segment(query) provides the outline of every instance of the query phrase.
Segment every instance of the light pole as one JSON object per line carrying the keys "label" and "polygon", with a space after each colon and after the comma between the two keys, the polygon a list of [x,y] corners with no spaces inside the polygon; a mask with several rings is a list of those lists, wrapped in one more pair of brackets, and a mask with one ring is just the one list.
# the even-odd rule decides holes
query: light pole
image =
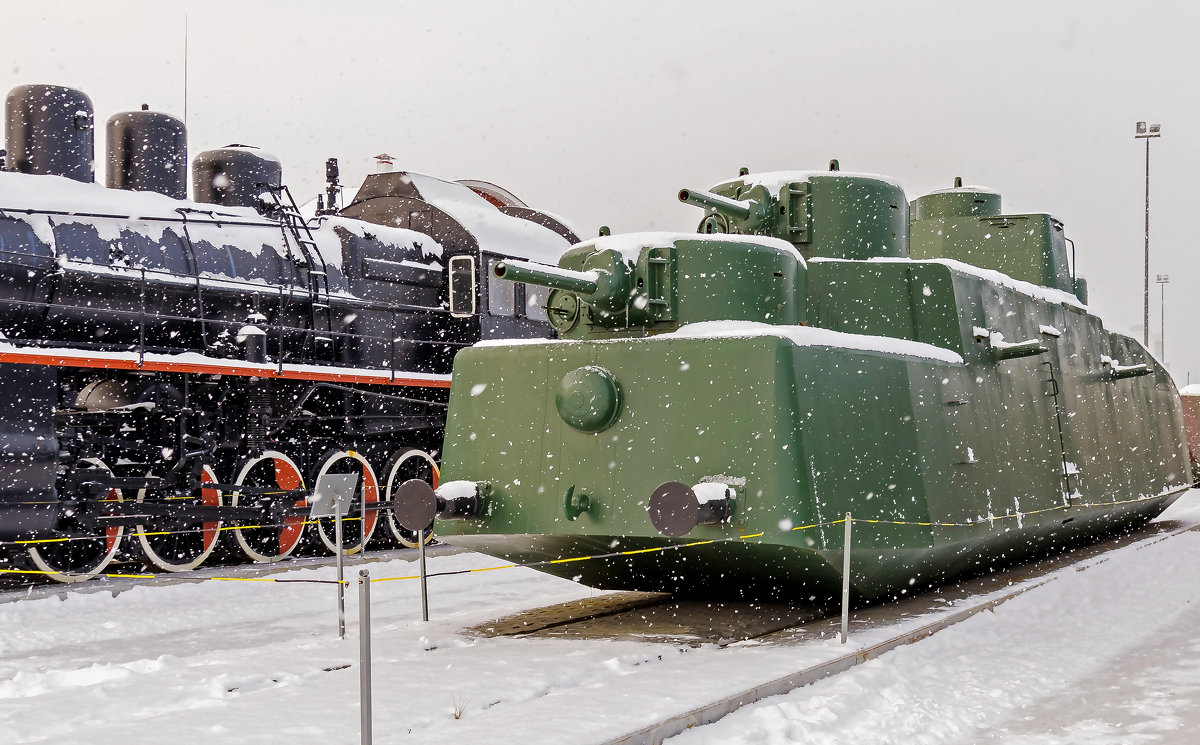
{"label": "light pole", "polygon": [[1146,143],[1145,194],[1145,235],[1144,268],[1144,346],[1148,347],[1149,304],[1149,167],[1150,161],[1149,152],[1150,139],[1161,137],[1161,125],[1156,123],[1147,126],[1146,122],[1137,122],[1135,139],[1144,139]]}
{"label": "light pole", "polygon": [[1156,281],[1160,286],[1160,353],[1159,357],[1160,361],[1165,363],[1165,284],[1169,283],[1169,275],[1161,274],[1156,275]]}

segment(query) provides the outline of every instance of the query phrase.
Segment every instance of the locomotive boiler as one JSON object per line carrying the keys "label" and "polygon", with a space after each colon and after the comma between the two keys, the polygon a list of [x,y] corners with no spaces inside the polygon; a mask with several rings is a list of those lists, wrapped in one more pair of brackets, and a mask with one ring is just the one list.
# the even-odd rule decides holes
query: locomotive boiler
{"label": "locomotive boiler", "polygon": [[[849,550],[851,590],[863,600],[911,591],[1152,518],[1192,483],[1178,397],[1168,374],[1136,340],[1109,330],[1087,309],[1085,283],[1072,272],[1062,223],[1048,214],[1005,214],[995,191],[960,185],[908,201],[900,185],[880,176],[841,172],[748,173],[706,191],[682,190],[678,198],[705,208],[698,234],[643,233],[595,238],[571,248],[554,267],[514,259],[495,266],[497,277],[552,288],[547,304],[557,340],[483,341],[455,358],[440,486],[411,481],[398,489],[397,516],[410,527],[435,518],[444,540],[602,588],[648,590],[714,597],[834,598],[840,592],[844,552]],[[842,520],[853,519],[853,544],[844,545]]]}
{"label": "locomotive boiler", "polygon": [[[36,85],[14,89],[6,101],[7,171],[0,172],[0,435],[0,540],[9,566],[69,582],[93,576],[132,550],[157,568],[174,571],[199,566],[226,537],[251,560],[273,561],[293,553],[304,537],[311,491],[339,482],[348,501],[345,547],[358,552],[379,527],[410,546],[413,539],[384,508],[397,484],[415,477],[435,482],[452,358],[460,348],[491,337],[548,337],[542,289],[488,280],[485,269],[510,253],[551,262],[577,239],[565,224],[486,182],[456,183],[404,171],[371,175],[345,208],[325,204],[316,218],[304,219],[284,184],[279,160],[257,148],[235,145],[198,154],[190,168],[194,200],[187,200],[186,129],[175,117],[145,110],[114,115],[107,123],[107,189],[93,182],[94,115],[87,95],[65,87]],[[332,525],[319,518],[312,535],[333,550]]]}

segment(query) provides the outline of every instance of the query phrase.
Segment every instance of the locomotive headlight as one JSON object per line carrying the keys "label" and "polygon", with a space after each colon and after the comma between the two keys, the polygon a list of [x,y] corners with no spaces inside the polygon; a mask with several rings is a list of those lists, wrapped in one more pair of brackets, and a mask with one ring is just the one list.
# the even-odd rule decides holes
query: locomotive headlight
{"label": "locomotive headlight", "polygon": [[442,520],[463,520],[479,516],[482,502],[480,485],[472,481],[453,481],[442,484],[436,490],[427,482],[421,479],[411,479],[398,486],[392,507],[394,515],[402,527],[412,531],[427,530],[436,518]]}
{"label": "locomotive headlight", "polygon": [[724,483],[703,483],[692,486],[673,481],[663,483],[653,491],[649,501],[648,510],[652,523],[661,534],[670,537],[679,537],[685,535],[700,524],[717,524],[727,521],[731,516],[736,493],[734,488]]}

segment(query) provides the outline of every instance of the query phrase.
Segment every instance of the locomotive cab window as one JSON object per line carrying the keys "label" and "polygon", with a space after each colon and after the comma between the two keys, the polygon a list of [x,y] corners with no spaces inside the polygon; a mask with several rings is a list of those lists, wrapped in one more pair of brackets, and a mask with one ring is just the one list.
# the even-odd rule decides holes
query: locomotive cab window
{"label": "locomotive cab window", "polygon": [[495,277],[494,267],[501,260],[490,256],[486,261],[488,304],[488,312],[494,316],[503,316],[510,317],[516,315],[517,283]]}
{"label": "locomotive cab window", "polygon": [[451,315],[457,317],[468,317],[474,315],[476,311],[476,293],[475,260],[470,256],[454,256],[449,263],[449,287],[450,309]]}
{"label": "locomotive cab window", "polygon": [[548,321],[547,313],[545,307],[547,295],[549,290],[545,288],[532,285],[525,285],[525,313],[526,317],[532,320],[544,322]]}

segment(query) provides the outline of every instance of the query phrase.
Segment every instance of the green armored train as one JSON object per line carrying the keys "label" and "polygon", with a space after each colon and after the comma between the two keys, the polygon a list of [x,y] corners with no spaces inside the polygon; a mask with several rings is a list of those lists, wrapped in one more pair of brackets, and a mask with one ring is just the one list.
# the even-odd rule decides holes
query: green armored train
{"label": "green armored train", "polygon": [[1107,329],[1087,308],[1085,283],[1072,275],[1062,223],[1047,214],[1002,214],[998,193],[957,185],[908,202],[901,187],[883,177],[832,171],[747,174],[705,192],[685,190],[678,197],[706,209],[698,234],[643,233],[602,237],[573,246],[554,267],[513,260],[495,266],[496,277],[551,287],[546,306],[558,340],[485,342],[456,357],[439,489],[413,481],[400,491],[395,509],[411,530],[436,525],[445,541],[525,564],[597,587],[668,591],[712,597],[830,597],[840,590],[844,517],[852,514],[851,585],[858,598],[873,599],[913,590],[1147,520],[1164,509],[1192,483],[1178,396],[1168,375],[1138,342]]}

